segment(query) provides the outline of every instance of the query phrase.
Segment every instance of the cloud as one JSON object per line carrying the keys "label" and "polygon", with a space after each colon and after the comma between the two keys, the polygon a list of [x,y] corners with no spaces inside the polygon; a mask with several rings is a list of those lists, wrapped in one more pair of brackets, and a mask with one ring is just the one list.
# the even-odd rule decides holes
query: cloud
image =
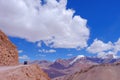
{"label": "cloud", "polygon": [[118,58],[118,57],[114,51],[109,51],[107,52],[99,52],[97,56],[100,58]]}
{"label": "cloud", "polygon": [[117,54],[120,50],[120,39],[119,37],[118,41],[117,41],[113,43],[110,41],[108,43],[104,43],[103,41],[96,39],[94,41],[87,49],[88,52],[92,53],[97,54],[98,57],[106,58],[107,57],[113,55],[114,58],[118,58]]}
{"label": "cloud", "polygon": [[116,54],[119,50],[120,52],[120,37],[117,42],[114,43],[114,52],[116,52]]}
{"label": "cloud", "polygon": [[48,50],[42,49],[43,50],[38,50],[38,52],[45,53],[55,53],[57,51],[53,49]]}
{"label": "cloud", "polygon": [[0,0],[0,29],[1,29],[9,36],[23,38],[27,40],[27,41],[34,42],[40,41],[42,40],[47,46],[57,48],[75,48],[80,47],[78,48],[83,48],[87,46],[87,41],[89,38],[89,30],[86,25],[87,24],[87,20],[80,17],[81,16],[74,15],[74,13],[75,11],[71,9],[67,9],[66,10],[67,0],[60,0],[59,2],[56,0],[46,0],[46,3],[42,4],[40,4],[41,2],[41,0]]}
{"label": "cloud", "polygon": [[73,56],[73,54],[67,54],[67,56]]}
{"label": "cloud", "polygon": [[42,54],[37,54],[36,57],[46,57],[46,55]]}
{"label": "cloud", "polygon": [[18,53],[23,53],[23,50],[18,50]]}
{"label": "cloud", "polygon": [[87,52],[88,51],[92,53],[96,53],[109,50],[113,48],[113,46],[112,42],[109,41],[108,43],[104,43],[103,41],[96,39],[95,39],[93,43],[87,48]]}
{"label": "cloud", "polygon": [[30,60],[30,59],[27,55],[23,55],[19,57],[19,59],[24,60]]}
{"label": "cloud", "polygon": [[40,41],[39,43],[38,41],[37,46],[40,47],[42,46]]}

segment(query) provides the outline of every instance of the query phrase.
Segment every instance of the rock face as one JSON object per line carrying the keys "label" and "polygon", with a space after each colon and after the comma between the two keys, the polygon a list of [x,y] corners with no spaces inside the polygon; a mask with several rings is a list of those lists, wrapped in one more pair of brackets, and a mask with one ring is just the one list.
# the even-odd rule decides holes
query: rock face
{"label": "rock face", "polygon": [[12,66],[4,67],[0,67],[0,79],[3,80],[50,80],[50,78],[36,65],[18,65],[16,66]]}
{"label": "rock face", "polygon": [[11,43],[7,36],[0,30],[0,66],[11,65],[17,65],[18,63],[18,52],[15,45]]}
{"label": "rock face", "polygon": [[75,74],[62,77],[60,77],[56,79],[53,80],[119,80],[120,78],[119,73],[120,75],[120,63],[115,63],[113,64],[106,64],[98,65],[94,66],[96,65],[90,67],[87,69],[83,70],[79,72],[76,72]]}

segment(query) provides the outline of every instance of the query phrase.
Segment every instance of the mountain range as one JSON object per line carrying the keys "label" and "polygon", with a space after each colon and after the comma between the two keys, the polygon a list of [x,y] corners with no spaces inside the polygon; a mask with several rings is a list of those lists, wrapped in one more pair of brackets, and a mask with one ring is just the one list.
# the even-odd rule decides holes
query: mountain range
{"label": "mountain range", "polygon": [[83,55],[79,55],[75,57],[68,59],[57,59],[56,61],[52,62],[44,60],[38,61],[40,60],[37,60],[30,63],[33,64],[38,64],[49,76],[51,78],[54,80],[54,79],[58,79],[59,77],[63,77],[69,75],[76,74],[74,73],[78,72],[82,70],[85,70],[91,67],[92,66],[94,66],[104,64],[111,64],[116,63],[120,61],[120,58],[113,58],[115,57],[111,54],[108,55],[107,54],[105,58],[93,57],[88,57]]}
{"label": "mountain range", "polygon": [[120,75],[120,63],[115,63],[109,64],[108,62],[108,64],[94,65],[90,67],[83,70],[82,70],[70,75],[67,75],[59,77],[52,79],[53,80],[119,80],[120,78],[119,73]]}

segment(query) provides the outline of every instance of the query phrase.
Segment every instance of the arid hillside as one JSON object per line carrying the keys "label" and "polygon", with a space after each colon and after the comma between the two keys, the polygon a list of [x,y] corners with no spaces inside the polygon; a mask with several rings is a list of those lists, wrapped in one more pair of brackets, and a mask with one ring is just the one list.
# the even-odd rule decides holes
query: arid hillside
{"label": "arid hillside", "polygon": [[77,72],[71,75],[66,75],[68,76],[60,77],[52,80],[119,80],[120,78],[119,73],[120,75],[120,63],[115,63],[113,64],[108,64],[96,65],[95,67],[95,65],[88,68],[84,70],[82,70],[79,72]]}

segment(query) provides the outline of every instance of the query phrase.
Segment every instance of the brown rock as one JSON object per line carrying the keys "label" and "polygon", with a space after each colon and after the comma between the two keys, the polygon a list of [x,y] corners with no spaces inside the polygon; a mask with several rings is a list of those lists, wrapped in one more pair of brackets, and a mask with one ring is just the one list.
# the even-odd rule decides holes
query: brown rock
{"label": "brown rock", "polygon": [[0,30],[0,66],[11,65],[17,65],[18,63],[18,52],[15,45],[11,43],[7,36]]}

